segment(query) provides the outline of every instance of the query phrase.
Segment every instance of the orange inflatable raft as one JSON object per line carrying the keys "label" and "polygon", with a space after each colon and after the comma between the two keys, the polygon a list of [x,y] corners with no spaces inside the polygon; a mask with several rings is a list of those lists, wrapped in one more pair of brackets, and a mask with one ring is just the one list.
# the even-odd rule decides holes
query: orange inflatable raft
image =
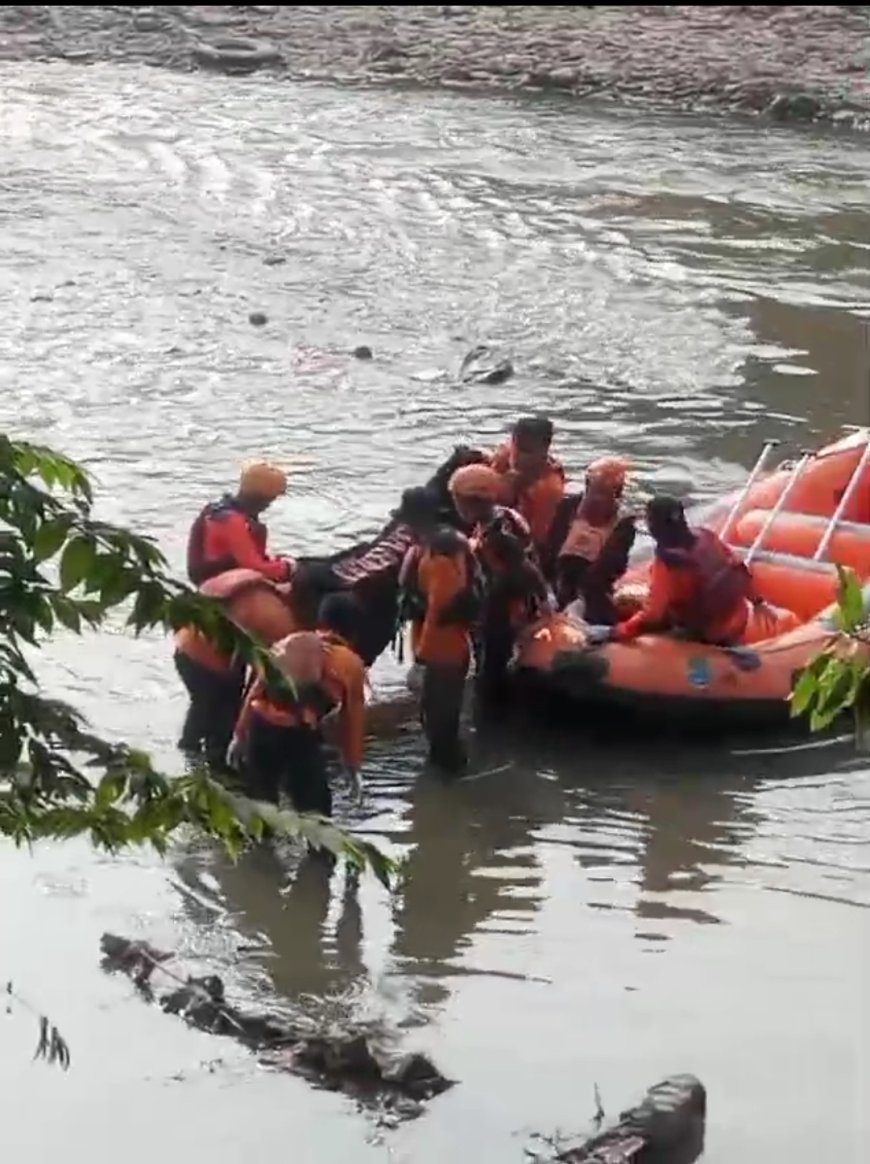
{"label": "orange inflatable raft", "polygon": [[[733,719],[771,721],[785,717],[796,674],[836,637],[835,613],[838,584],[836,564],[852,568],[863,585],[865,608],[870,616],[870,431],[862,429],[816,452],[803,452],[797,460],[766,472],[776,442],[767,443],[744,488],[691,516],[692,523],[714,529],[749,564],[758,594],[774,606],[794,614],[772,624],[769,637],[755,635],[750,645],[731,650],[662,635],[641,637],[633,643],[587,647],[583,622],[564,614],[551,615],[529,628],[518,646],[516,665],[519,676],[546,682],[548,688],[595,705],[608,704],[658,716],[673,712],[682,717],[708,712]],[[620,587],[643,587],[652,557],[651,546],[641,548]]]}

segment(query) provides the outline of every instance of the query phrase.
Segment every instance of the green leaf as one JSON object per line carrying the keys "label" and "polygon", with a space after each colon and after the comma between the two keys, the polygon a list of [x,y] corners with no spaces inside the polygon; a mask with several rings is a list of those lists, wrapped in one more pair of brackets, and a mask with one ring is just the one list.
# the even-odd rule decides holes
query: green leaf
{"label": "green leaf", "polygon": [[68,536],[69,522],[63,518],[45,522],[38,530],[33,540],[33,554],[36,562],[40,562],[50,559],[60,550]]}
{"label": "green leaf", "polygon": [[842,629],[848,633],[854,632],[862,625],[866,618],[862,588],[854,571],[837,565],[837,570],[839,583],[838,606],[838,620]]}
{"label": "green leaf", "polygon": [[106,773],[97,786],[95,802],[98,809],[105,809],[117,803],[125,794],[128,788],[128,781],[125,775],[117,773]]}
{"label": "green leaf", "polygon": [[810,725],[812,731],[823,731],[850,706],[849,697],[853,682],[852,666],[838,659],[831,659],[828,667],[819,681],[816,703],[811,712]]}
{"label": "green leaf", "polygon": [[59,593],[51,596],[50,600],[57,620],[65,627],[77,634],[81,634],[81,618],[76,602]]}
{"label": "green leaf", "polygon": [[61,558],[60,567],[60,574],[61,586],[65,592],[69,592],[86,579],[95,562],[95,553],[93,544],[84,538],[76,537],[68,543]]}
{"label": "green leaf", "polygon": [[37,596],[37,600],[33,605],[33,614],[36,621],[41,628],[48,634],[52,632],[54,625],[54,618],[49,600],[41,596]]}
{"label": "green leaf", "polygon": [[802,671],[790,696],[790,714],[792,718],[803,715],[807,710],[817,694],[818,688],[818,679],[812,668],[808,667]]}

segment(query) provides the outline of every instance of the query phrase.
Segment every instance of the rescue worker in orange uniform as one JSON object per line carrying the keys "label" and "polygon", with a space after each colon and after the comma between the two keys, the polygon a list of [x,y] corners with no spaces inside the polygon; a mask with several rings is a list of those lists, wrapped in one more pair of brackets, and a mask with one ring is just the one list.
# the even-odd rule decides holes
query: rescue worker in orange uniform
{"label": "rescue worker in orange uniform", "polygon": [[218,650],[201,631],[191,625],[176,631],[174,661],[176,669],[188,693],[190,701],[178,745],[183,751],[196,754],[204,750],[207,761],[216,768],[223,767],[227,750],[241,706],[246,667],[243,661]]}
{"label": "rescue worker in orange uniform", "polygon": [[228,759],[234,767],[242,762],[251,797],[276,803],[281,789],[287,791],[297,812],[331,816],[332,804],[321,725],[327,715],[338,708],[341,757],[351,781],[356,784],[364,753],[365,719],[365,666],[348,643],[359,618],[355,600],[348,594],[334,594],[324,599],[318,614],[318,631],[301,631],[287,637],[271,649],[277,665],[290,682],[279,684],[260,675],[255,679],[238,720]]}
{"label": "rescue worker in orange uniform", "polygon": [[450,775],[463,771],[468,761],[460,736],[460,721],[465,685],[472,653],[472,634],[481,610],[482,590],[480,572],[469,541],[462,533],[448,526],[439,525],[421,535],[421,544],[408,550],[400,575],[402,614],[411,621],[413,660],[422,668],[421,722],[429,747],[429,761]]}
{"label": "rescue worker in orange uniform", "polygon": [[506,693],[505,680],[517,632],[540,614],[549,605],[549,593],[540,568],[529,528],[522,516],[499,503],[502,493],[502,482],[497,472],[485,465],[468,465],[456,471],[450,481],[449,489],[459,516],[472,530],[471,543],[483,574],[485,597],[478,635],[478,691],[485,703],[499,702]]}
{"label": "rescue worker in orange uniform", "polygon": [[747,568],[714,532],[703,528],[693,530],[688,524],[682,503],[671,497],[662,496],[651,499],[646,510],[648,529],[656,544],[646,602],[642,609],[614,627],[590,627],[589,643],[609,641],[628,642],[643,634],[670,631],[678,633],[694,641],[723,646],[735,645],[742,641],[755,603],[751,576]]}
{"label": "rescue worker in orange uniform", "polygon": [[189,537],[187,553],[187,570],[190,581],[197,586],[222,573],[237,568],[253,569],[275,583],[290,582],[294,568],[293,560],[283,557],[274,557],[267,554],[267,529],[259,518],[275,500],[287,491],[287,476],[281,469],[264,462],[251,462],[242,467],[238,492],[204,507],[193,523]]}
{"label": "rescue worker in orange uniform", "polygon": [[586,470],[584,493],[569,507],[564,505],[554,525],[553,556],[555,560],[553,571],[554,588],[560,609],[582,598],[586,622],[598,625],[611,625],[618,620],[613,599],[614,586],[627,569],[629,555],[636,537],[635,517],[620,510],[628,471],[628,463],[619,457],[603,457],[591,463]]}
{"label": "rescue worker in orange uniform", "polygon": [[556,513],[565,491],[565,474],[562,464],[550,454],[554,431],[552,422],[547,416],[535,415],[520,418],[513,427],[510,440],[495,451],[490,460],[491,466],[501,477],[504,485],[503,502],[518,512],[528,525],[537,551],[541,556],[546,545]]}

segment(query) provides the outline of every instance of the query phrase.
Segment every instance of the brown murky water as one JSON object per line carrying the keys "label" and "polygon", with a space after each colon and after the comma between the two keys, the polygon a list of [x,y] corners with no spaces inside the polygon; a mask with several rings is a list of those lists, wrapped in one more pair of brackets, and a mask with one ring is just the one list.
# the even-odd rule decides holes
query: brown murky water
{"label": "brown murky water", "polygon": [[[372,527],[396,497],[457,439],[496,436],[529,400],[554,414],[568,465],[615,446],[635,458],[641,484],[705,496],[738,482],[768,434],[797,442],[867,420],[868,146],[866,140],[594,111],[584,106],[363,92],[175,77],[149,71],[6,65],[0,120],[0,422],[80,456],[100,481],[103,513],[158,535],[177,563],[191,514],[232,480],[241,457],[266,451],[296,466],[292,495],[273,515],[274,542],[291,550],[329,547]],[[9,1152],[37,1162],[73,1148],[97,1164],[202,1158],[228,1164],[252,1153],[334,1161],[520,1160],[528,1132],[585,1127],[596,1082],[608,1113],[668,1070],[695,1070],[710,1087],[709,1161],[859,1164],[870,1154],[867,959],[870,936],[870,772],[845,747],[757,754],[758,742],[688,750],[633,739],[593,745],[581,737],[506,733],[478,762],[508,770],[448,789],[417,779],[422,752],[414,735],[376,745],[367,764],[369,796],[357,822],[410,860],[409,885],[394,903],[368,879],[359,888],[304,877],[285,892],[262,857],[231,868],[196,846],[163,865],[144,856],[106,862],[77,844],[4,855],[1,971],[59,1023],[74,1049],[68,1076],[28,1064],[33,1026],[23,1014],[7,1019],[0,1065]],[[191,969],[224,973],[237,993],[340,1017],[364,1017],[435,1059],[462,1083],[415,1123],[384,1135],[346,1100],[258,1070],[246,1054],[149,1009],[97,969],[99,933],[110,928],[183,949]],[[44,664],[47,680],[80,700],[99,726],[152,747],[169,766],[182,705],[165,642],[117,636],[57,644]],[[503,345],[519,372],[505,387],[457,387],[454,372],[465,350],[480,341]],[[345,354],[363,341],[377,358],[361,365]],[[396,666],[385,660],[379,682],[398,683]],[[268,327],[250,328],[249,311],[267,311]]]}

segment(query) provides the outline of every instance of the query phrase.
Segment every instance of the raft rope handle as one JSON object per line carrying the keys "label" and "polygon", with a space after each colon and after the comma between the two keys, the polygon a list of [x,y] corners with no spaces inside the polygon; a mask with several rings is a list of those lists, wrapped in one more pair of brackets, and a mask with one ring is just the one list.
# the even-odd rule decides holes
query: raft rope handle
{"label": "raft rope handle", "polygon": [[744,558],[745,565],[749,566],[755,555],[761,550],[764,541],[775,521],[784,508],[785,504],[795,485],[817,453],[811,450],[801,450],[800,458],[795,464],[789,477],[779,497],[769,513],[759,532]]}
{"label": "raft rope handle", "polygon": [[863,472],[870,462],[870,440],[868,440],[842,495],[816,551],[812,560],[819,562],[825,559],[831,542],[838,526],[847,507],[862,481]]}
{"label": "raft rope handle", "polygon": [[771,453],[781,442],[777,439],[770,439],[765,441],[759,456],[744,485],[727,516],[720,533],[721,539],[726,542],[740,510],[746,500],[749,493],[760,475],[764,470]]}

